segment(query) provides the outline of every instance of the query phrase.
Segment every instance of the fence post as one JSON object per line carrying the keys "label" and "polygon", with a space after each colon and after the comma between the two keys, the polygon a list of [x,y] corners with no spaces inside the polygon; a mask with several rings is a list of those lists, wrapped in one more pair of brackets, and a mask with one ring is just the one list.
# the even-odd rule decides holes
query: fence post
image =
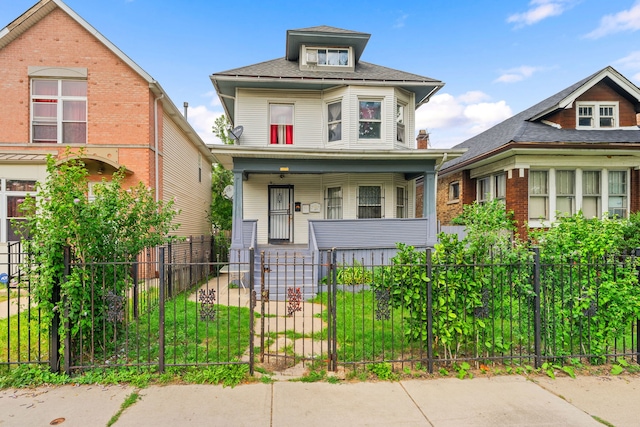
{"label": "fence post", "polygon": [[167,267],[167,286],[169,298],[173,297],[173,274],[172,267],[173,263],[172,258],[172,243],[173,242],[169,241],[167,247],[167,262],[168,260]]}
{"label": "fence post", "polygon": [[328,298],[329,306],[328,315],[331,320],[329,327],[331,331],[330,335],[331,339],[329,343],[330,357],[330,370],[334,372],[337,371],[337,307],[336,309],[337,301],[337,252],[334,247],[330,252],[331,261],[330,262],[330,282],[328,287],[329,291]]}
{"label": "fence post", "polygon": [[433,306],[432,263],[432,255],[431,250],[429,247],[426,251],[426,264],[427,282],[426,286],[427,308],[427,365],[429,373],[433,373]]}
{"label": "fence post", "polygon": [[541,332],[541,295],[540,272],[540,249],[537,247],[533,248],[534,258],[533,280],[534,300],[534,344],[535,358],[534,362],[535,368],[540,368],[542,365]]}
{"label": "fence post", "polygon": [[[72,351],[71,346],[71,336],[69,320],[69,303],[65,295],[62,302],[64,307],[65,319],[64,318],[65,337],[64,360],[64,370],[65,374],[70,375],[71,373],[71,367],[72,363],[71,358]],[[71,249],[68,245],[64,250],[64,280],[66,281],[71,272]]]}
{"label": "fence post", "polygon": [[[636,363],[640,364],[640,318],[636,320]],[[636,263],[639,257],[640,259],[640,248],[636,248],[635,251]],[[638,277],[640,281],[640,265],[636,267],[638,273]]]}
{"label": "fence post", "polygon": [[136,256],[136,260],[132,263],[131,268],[131,273],[133,280],[133,299],[132,303],[133,305],[132,309],[133,313],[133,318],[138,320],[139,312],[139,302],[138,287],[139,283],[138,278],[138,260]]}
{"label": "fence post", "polygon": [[165,350],[165,264],[164,262],[165,248],[160,246],[159,251],[159,257],[158,261],[159,265],[159,335],[159,341],[158,368],[160,373],[164,373],[165,369],[165,356],[164,358]]}
{"label": "fence post", "polygon": [[256,293],[254,285],[255,277],[255,250],[252,246],[249,250],[250,263],[249,270],[249,283],[250,305],[249,304],[250,311],[249,326],[250,330],[249,345],[249,372],[252,377],[254,374],[254,356],[255,358],[254,340],[255,336],[254,325],[255,320],[254,313],[256,302]]}
{"label": "fence post", "polygon": [[189,280],[188,287],[192,286],[193,284],[193,236],[190,236],[189,239]]}
{"label": "fence post", "polygon": [[[50,370],[53,374],[59,372],[60,366],[60,336],[59,332],[60,322],[60,312],[59,308],[60,296],[60,288],[61,284],[57,281],[54,281],[52,291],[52,296],[51,303],[54,308],[49,333],[49,360]],[[66,261],[66,248],[65,250],[65,263]]]}
{"label": "fence post", "polygon": [[[261,323],[260,346],[260,362],[263,363],[264,362],[265,350],[265,302],[266,295],[265,288],[265,255],[264,251],[261,251],[260,256],[261,256],[260,261],[261,286],[260,290],[261,298]],[[232,265],[229,265],[230,270]]]}

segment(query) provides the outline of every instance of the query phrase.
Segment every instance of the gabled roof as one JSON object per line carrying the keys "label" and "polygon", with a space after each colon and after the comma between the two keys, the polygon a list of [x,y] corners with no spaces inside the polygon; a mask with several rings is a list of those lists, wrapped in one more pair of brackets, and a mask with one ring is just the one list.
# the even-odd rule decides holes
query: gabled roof
{"label": "gabled roof", "polygon": [[164,90],[157,81],[110,41],[61,0],[41,0],[33,6],[0,31],[0,50],[22,35],[50,13],[57,8],[63,11],[97,39],[135,72],[148,82],[150,90],[157,96],[164,95],[161,100],[164,109],[198,149],[208,160],[213,161],[213,157],[200,137],[185,119],[181,112],[166,94]]}
{"label": "gabled roof", "polygon": [[[243,67],[215,73],[210,76],[215,89],[221,100],[227,116],[234,122],[234,114],[235,92],[237,88],[300,89],[305,90],[324,90],[345,85],[363,85],[399,87],[415,94],[416,98],[416,108],[429,100],[432,95],[445,85],[442,81],[361,61],[356,62],[354,71],[343,71],[301,70],[298,63],[284,57]],[[289,30],[296,34],[305,34],[310,31],[319,34],[324,32],[334,35],[338,34],[342,37],[364,37],[368,38],[368,34],[354,32],[324,26],[298,30]],[[286,49],[289,55],[290,46]]]}
{"label": "gabled roof", "polygon": [[358,62],[368,42],[371,35],[369,34],[327,26],[316,26],[307,28],[287,31],[286,52],[286,59],[292,61],[297,61],[300,53],[300,46],[303,44],[313,46],[352,46],[354,49],[356,63]]}
{"label": "gabled roof", "polygon": [[509,144],[521,142],[526,143],[640,143],[640,129],[636,130],[625,129],[601,130],[560,129],[537,121],[560,109],[570,107],[577,98],[599,82],[605,80],[610,84],[616,85],[631,99],[640,104],[640,89],[610,66],[608,66],[527,109],[481,133],[453,147],[454,148],[467,148],[467,152],[463,155],[444,164],[441,173],[448,173],[472,164],[482,158],[498,152]]}

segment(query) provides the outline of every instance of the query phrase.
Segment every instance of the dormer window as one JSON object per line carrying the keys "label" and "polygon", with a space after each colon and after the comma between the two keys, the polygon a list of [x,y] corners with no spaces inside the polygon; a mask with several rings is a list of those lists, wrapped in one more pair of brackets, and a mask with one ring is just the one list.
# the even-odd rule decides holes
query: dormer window
{"label": "dormer window", "polygon": [[618,107],[617,103],[579,103],[577,106],[577,129],[598,129],[617,128],[618,119]]}
{"label": "dormer window", "polygon": [[300,66],[304,69],[320,69],[335,68],[336,71],[348,71],[353,69],[353,54],[350,47],[330,47],[304,46],[301,57]]}

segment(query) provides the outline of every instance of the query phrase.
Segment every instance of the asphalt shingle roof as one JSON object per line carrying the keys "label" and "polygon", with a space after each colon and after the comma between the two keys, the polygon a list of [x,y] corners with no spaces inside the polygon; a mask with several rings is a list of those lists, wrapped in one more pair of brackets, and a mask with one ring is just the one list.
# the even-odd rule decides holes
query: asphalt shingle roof
{"label": "asphalt shingle roof", "polygon": [[463,155],[444,164],[442,170],[443,174],[457,165],[493,151],[511,142],[534,142],[547,143],[556,142],[579,143],[605,143],[609,142],[624,143],[640,143],[640,130],[595,130],[561,129],[541,123],[528,121],[551,109],[580,88],[604,70],[600,70],[542,101],[483,132],[453,147],[454,148],[467,148],[467,152]]}

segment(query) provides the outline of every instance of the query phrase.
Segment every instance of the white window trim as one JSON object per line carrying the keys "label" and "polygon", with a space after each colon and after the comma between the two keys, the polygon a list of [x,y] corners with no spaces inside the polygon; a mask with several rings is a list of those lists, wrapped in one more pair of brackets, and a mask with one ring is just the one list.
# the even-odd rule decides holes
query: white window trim
{"label": "white window trim", "polygon": [[[353,69],[355,60],[353,47],[348,46],[302,46],[301,52],[302,52],[300,59],[300,64],[306,67],[317,67],[325,69],[329,68],[329,69],[333,68],[341,70],[345,70]],[[339,65],[341,64],[333,65],[321,64],[318,60],[318,50],[346,50],[348,53],[348,65]]]}
{"label": "white window trim", "polygon": [[403,124],[402,122],[403,130],[403,139],[401,142],[398,138],[398,118],[394,116],[395,130],[395,142],[399,144],[407,145],[408,141],[407,130],[407,104],[403,102],[396,101],[396,114],[398,106],[402,107],[403,111]]}
{"label": "white window trim", "polygon": [[[606,102],[604,101],[593,102],[581,101],[576,103],[575,107],[576,129],[598,129],[603,130],[616,129],[620,129],[619,110],[619,101],[610,101]],[[610,127],[600,127],[600,107],[614,107],[614,126]],[[580,107],[593,107],[593,126],[579,126],[579,111]]]}
{"label": "white window trim", "polygon": [[339,188],[341,192],[341,196],[340,198],[341,202],[340,211],[340,218],[335,219],[343,219],[345,211],[345,187],[342,185],[326,185],[324,189],[325,204],[324,217],[326,219],[330,219],[328,213],[329,207],[329,188]]}
{"label": "white window trim", "polygon": [[[325,136],[327,144],[334,144],[343,142],[344,138],[344,108],[343,98],[339,98],[326,101],[325,106],[326,119],[324,121],[326,126],[325,131],[326,131]],[[341,116],[342,118],[338,121],[329,122],[329,116],[328,112],[329,106],[340,102],[341,106]],[[335,123],[341,123],[341,138],[333,141],[329,141],[329,125]]]}
{"label": "white window trim", "polygon": [[[449,183],[448,188],[448,203],[456,203],[460,201],[460,192],[461,194],[460,187],[460,181],[456,180]],[[458,194],[456,198],[452,198],[453,188],[456,184],[458,188]]]}
{"label": "white window trim", "polygon": [[[296,143],[296,106],[295,102],[275,101],[269,101],[267,109],[268,122],[267,127],[267,137],[266,146],[278,146],[280,147],[289,145],[293,147]],[[293,131],[293,144],[278,143],[280,144],[271,144],[271,132],[272,120],[271,107],[275,105],[286,106],[291,106],[293,110],[292,113],[291,123]]]}
{"label": "white window trim", "polygon": [[[12,196],[25,197],[31,194],[35,196],[36,190],[30,191],[9,191],[6,187],[7,181],[14,180],[13,178],[0,178],[0,242],[7,243],[8,235],[8,196]],[[32,181],[37,182],[36,178],[14,178],[16,180],[25,181]]]}
{"label": "white window trim", "polygon": [[[30,110],[29,125],[30,143],[34,143],[34,137],[33,133],[34,123],[34,99],[43,98],[57,99],[60,102],[56,102],[57,112],[56,124],[57,128],[56,142],[46,142],[41,144],[63,144],[63,125],[65,122],[63,118],[64,113],[63,108],[64,101],[85,101],[85,141],[80,145],[84,145],[88,143],[88,132],[89,128],[88,111],[88,86],[87,89],[87,96],[62,96],[62,81],[74,79],[50,77],[32,77],[30,80]],[[45,80],[52,81],[56,81],[58,85],[58,95],[54,96],[50,95],[33,95],[33,82],[36,80],[41,81]],[[86,79],[75,79],[77,81],[86,81]]]}
{"label": "white window trim", "polygon": [[[364,219],[359,217],[360,197],[360,187],[378,187],[380,190],[380,204],[381,214],[380,219],[386,217],[385,191],[386,189],[384,184],[380,183],[355,183],[355,219]],[[361,205],[364,206],[369,206],[367,205]]]}
{"label": "white window trim", "polygon": [[[409,200],[408,187],[405,185],[396,185],[394,194],[395,202],[395,208],[394,217],[399,218],[409,218]],[[399,188],[403,189],[404,195],[403,205],[400,205],[397,197],[397,193]],[[404,209],[404,216],[400,217],[397,216],[397,211],[400,206]]]}
{"label": "white window trim", "polygon": [[[383,98],[367,97],[363,98],[358,98],[357,101],[357,139],[359,143],[371,143],[375,144],[379,143],[384,142],[385,138],[385,103]],[[371,119],[367,120],[361,120],[359,116],[360,108],[360,102],[380,102],[380,119],[375,120]],[[380,138],[360,138],[360,121],[376,122],[380,122]]]}

